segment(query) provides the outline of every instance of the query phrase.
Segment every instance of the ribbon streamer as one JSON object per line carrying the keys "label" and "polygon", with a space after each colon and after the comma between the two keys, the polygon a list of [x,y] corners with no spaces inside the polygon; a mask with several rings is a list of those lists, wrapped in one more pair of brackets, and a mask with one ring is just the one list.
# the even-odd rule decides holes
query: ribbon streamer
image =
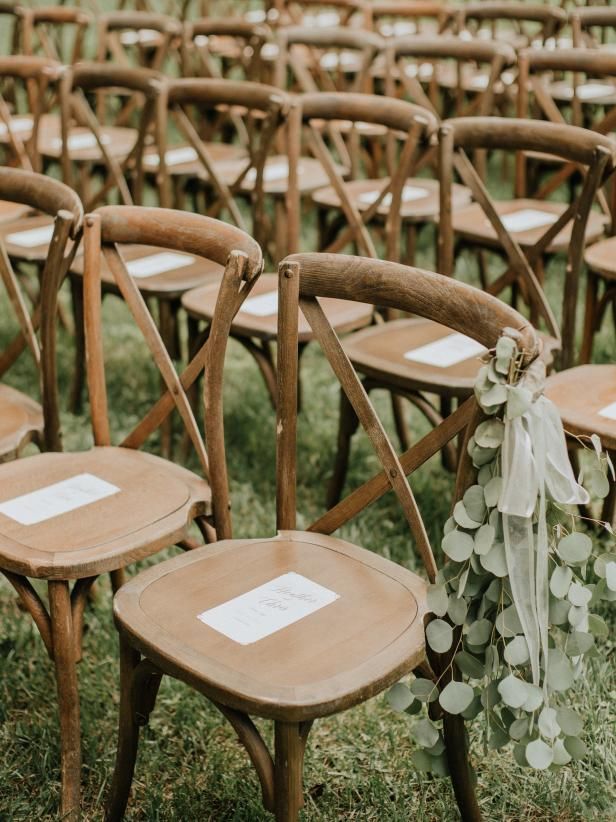
{"label": "ribbon streamer", "polygon": [[[568,455],[565,435],[557,408],[542,394],[545,381],[545,369],[541,361],[535,361],[520,381],[519,386],[531,389],[533,399],[528,409],[520,416],[506,420],[502,452],[503,486],[497,508],[503,515],[503,531],[506,559],[513,600],[529,650],[533,684],[540,685],[541,664],[544,671],[544,690],[547,694],[549,583],[548,564],[548,528],[546,518],[546,501],[548,497],[561,504],[584,504],[589,502],[589,494],[575,479]],[[532,526],[536,521],[536,534]]]}

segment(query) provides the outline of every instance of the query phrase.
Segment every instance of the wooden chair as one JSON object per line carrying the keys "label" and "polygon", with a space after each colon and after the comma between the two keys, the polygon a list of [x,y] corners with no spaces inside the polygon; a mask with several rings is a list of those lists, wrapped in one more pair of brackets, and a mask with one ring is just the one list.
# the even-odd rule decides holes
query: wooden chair
{"label": "wooden chair", "polygon": [[18,7],[20,35],[19,51],[26,55],[38,55],[67,64],[74,64],[84,58],[84,42],[87,32],[93,21],[93,17],[87,10],[60,5],[35,8]]}
{"label": "wooden chair", "polygon": [[[24,295],[22,284],[14,272],[5,246],[6,236],[0,239],[0,275],[11,305],[18,331],[0,354],[0,376],[3,380],[24,350],[29,349],[39,373],[42,405],[3,382],[0,386],[0,463],[17,457],[27,443],[34,442],[42,449],[53,451],[61,450],[59,406],[55,356],[56,344],[55,332],[57,309],[57,293],[79,244],[83,215],[81,203],[75,193],[63,184],[42,175],[16,169],[0,168],[0,196],[8,202],[21,204],[50,216],[53,221],[53,234],[46,259],[41,272],[37,298],[33,306],[29,307],[29,295]],[[14,236],[13,241],[19,242],[19,238]]]}
{"label": "wooden chair", "polygon": [[[354,243],[367,256],[378,257],[376,241],[370,232],[376,229],[381,239],[384,231],[389,256],[396,257],[399,253],[401,223],[407,204],[401,207],[405,183],[413,162],[416,148],[426,142],[436,125],[428,113],[416,106],[372,95],[336,93],[318,93],[300,96],[289,118],[289,186],[285,185],[288,220],[287,249],[299,249],[299,200],[307,187],[330,182],[329,188],[318,188],[313,201],[320,207],[334,210],[344,217],[339,229],[331,239],[331,247],[338,251]],[[388,179],[370,180],[345,181],[339,165],[329,151],[325,136],[328,123],[340,121],[373,124],[396,138],[396,146],[387,141],[389,149],[401,148],[396,157],[398,164]],[[272,348],[277,339],[277,321],[276,274],[264,274],[255,288],[255,299],[244,306],[233,323],[231,333],[254,357],[263,376],[273,404],[276,396],[276,366]],[[373,318],[372,307],[361,303],[325,300],[324,307],[329,321],[338,333],[347,333],[367,325]],[[211,323],[219,286],[210,285],[186,294],[182,303],[189,315],[202,323]],[[306,125],[313,155],[312,164],[300,151],[300,117]],[[303,353],[313,334],[305,318],[300,318],[300,348]],[[318,167],[318,176],[312,169]]]}
{"label": "wooden chair", "polygon": [[496,39],[505,39],[517,48],[523,48],[532,45],[555,45],[557,36],[562,28],[567,24],[568,16],[565,10],[551,4],[520,2],[516,0],[483,0],[464,4],[459,7],[457,30],[463,36],[467,32],[471,35]]}
{"label": "wooden chair", "polygon": [[616,9],[607,5],[601,6],[579,6],[571,10],[569,16],[574,46],[594,48],[604,48],[608,49],[614,47],[613,38],[609,38],[616,25]]}
{"label": "wooden chair", "polygon": [[99,16],[97,23],[97,61],[103,63],[108,60],[113,60],[116,65],[128,68],[135,65],[157,71],[164,71],[172,63],[181,67],[182,24],[168,15],[141,11],[125,11],[121,10]]}
{"label": "wooden chair", "polygon": [[264,49],[268,44],[273,45],[271,30],[263,23],[254,23],[240,17],[233,18],[213,19],[207,17],[185,23],[184,29],[182,63],[182,76],[187,77],[194,76],[263,82],[267,79],[264,64]]}
{"label": "wooden chair", "polygon": [[[177,543],[189,548],[195,541],[187,541],[188,529],[193,521],[212,540],[208,459],[201,435],[184,393],[200,371],[208,348],[200,350],[181,376],[177,374],[116,244],[132,243],[162,246],[215,260],[225,266],[230,279],[245,280],[248,287],[262,267],[261,252],[252,239],[235,228],[204,217],[163,210],[121,206],[103,208],[85,218],[87,360],[94,448],[81,453],[44,453],[0,466],[2,497],[0,505],[0,568],[33,618],[55,667],[60,719],[62,789],[60,813],[63,819],[75,820],[79,817],[81,760],[77,662],[80,657],[85,601],[92,585],[99,574],[111,573],[114,587],[121,583],[123,567]],[[116,279],[129,309],[164,380],[166,389],[133,431],[117,446],[112,446],[106,396],[101,317],[100,265],[103,254]],[[202,476],[138,449],[173,410],[178,411],[188,432]],[[49,612],[30,579],[47,582]],[[67,215],[59,217],[66,229]]]}
{"label": "wooden chair", "polygon": [[[206,386],[211,463],[215,519],[220,542],[142,572],[119,591],[113,605],[121,646],[121,699],[118,750],[107,815],[108,822],[122,818],[132,782],[140,727],[148,721],[163,674],[182,680],[211,700],[235,729],[259,776],[264,806],[281,822],[296,822],[302,803],[303,753],[313,721],[355,706],[385,689],[407,672],[420,667],[423,676],[438,677],[440,660],[428,659],[424,640],[425,584],[420,577],[372,552],[331,535],[389,489],[393,488],[430,581],[435,578],[436,564],[414,496],[406,478],[459,432],[467,439],[479,419],[473,397],[451,418],[398,458],[317,298],[364,301],[423,316],[468,335],[492,348],[506,326],[515,328],[529,359],[535,358],[539,347],[531,326],[511,308],[469,286],[397,264],[342,255],[296,254],[282,262],[279,274],[279,358],[277,442],[277,536],[258,539],[233,539],[228,501],[221,394]],[[382,466],[380,473],[302,532],[296,529],[296,443],[298,352],[298,302],[334,373],[357,412]],[[316,610],[303,618],[275,621],[269,630],[255,622],[254,633],[241,635],[214,623],[212,609],[254,590],[261,613],[268,608],[264,583],[273,594],[273,605],[307,595]],[[445,714],[445,736],[456,795],[464,820],[480,820],[466,756],[462,719]],[[274,723],[275,750],[271,754],[250,716],[272,719]],[[229,325],[220,317],[212,326],[212,351],[225,348]],[[464,460],[458,475],[456,498],[473,482],[469,460]]]}
{"label": "wooden chair", "polygon": [[368,19],[367,27],[385,37],[418,34],[430,36],[440,35],[449,30],[455,18],[455,8],[442,0],[380,0],[366,5],[366,15]]}
{"label": "wooden chair", "polygon": [[[456,237],[491,250],[500,250],[505,259],[506,270],[491,281],[481,280],[484,290],[499,297],[511,288],[523,297],[529,313],[544,327],[544,357],[548,363],[560,348],[562,365],[571,364],[574,354],[575,316],[584,245],[592,231],[603,229],[601,220],[593,228],[591,207],[604,176],[614,169],[614,148],[608,139],[576,127],[532,121],[474,117],[445,121],[439,131],[440,205],[439,234],[439,272],[447,277],[454,273],[454,242]],[[463,402],[472,392],[479,365],[477,355],[482,352],[467,339],[453,337],[444,325],[403,318],[352,334],[345,341],[345,350],[356,369],[364,375],[366,390],[385,389],[407,399],[433,426],[449,416],[453,405]],[[475,149],[514,151],[539,150],[546,147],[565,160],[576,161],[587,168],[583,187],[570,204],[528,200],[494,201],[467,155]],[[538,258],[550,249],[567,255],[563,287],[562,326],[558,323],[536,272]],[[357,416],[342,395],[336,464],[328,493],[329,505],[340,497],[346,475],[352,438],[357,426]],[[473,195],[475,202],[462,210],[452,208],[454,169]],[[521,232],[514,223],[507,226],[509,214],[522,216],[516,219],[539,218],[539,225]],[[403,448],[408,446],[408,436],[399,415],[394,419]],[[458,455],[453,445],[445,453],[448,467],[457,465]]]}
{"label": "wooden chair", "polygon": [[365,3],[361,0],[274,0],[272,5],[276,15],[268,14],[268,22],[273,25],[274,21],[277,27],[292,26],[301,26],[315,28],[344,27],[351,26],[367,28],[368,17]]}

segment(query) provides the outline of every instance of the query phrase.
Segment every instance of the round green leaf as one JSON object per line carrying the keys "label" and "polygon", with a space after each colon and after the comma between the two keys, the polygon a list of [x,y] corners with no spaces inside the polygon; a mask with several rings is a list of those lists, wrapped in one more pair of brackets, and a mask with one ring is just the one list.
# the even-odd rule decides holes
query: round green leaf
{"label": "round green leaf", "polygon": [[562,599],[566,596],[572,581],[573,573],[571,569],[567,566],[557,566],[554,570],[551,576],[549,585],[551,593],[558,599]]}
{"label": "round green leaf", "polygon": [[567,736],[564,741],[565,748],[573,760],[578,760],[583,758],[587,753],[587,748],[584,742],[576,736]]}
{"label": "round green leaf", "polygon": [[595,637],[604,638],[609,635],[609,630],[607,625],[601,617],[595,614],[590,614],[588,618],[588,624],[589,630]]}
{"label": "round green leaf", "polygon": [[510,420],[523,415],[530,407],[532,402],[532,394],[529,390],[519,386],[509,386],[506,414],[508,420]]}
{"label": "round green leaf", "polygon": [[518,634],[522,633],[522,627],[515,606],[511,605],[500,612],[497,617],[495,624],[496,628],[501,635],[506,638],[514,637]]}
{"label": "round green leaf", "polygon": [[598,467],[596,467],[591,469],[585,478],[584,485],[592,496],[599,499],[603,499],[608,496],[610,489],[610,484],[605,472]]}
{"label": "round green leaf", "polygon": [[509,734],[512,739],[518,741],[524,737],[528,733],[529,727],[529,722],[527,717],[521,717],[514,721],[509,728]]}
{"label": "round green leaf", "polygon": [[438,653],[444,653],[451,647],[453,640],[453,633],[452,628],[446,621],[439,619],[435,619],[430,622],[426,629],[426,638],[431,649]]}
{"label": "round green leaf", "polygon": [[561,625],[567,622],[570,606],[569,601],[563,601],[551,600],[549,606],[549,622],[554,625]]}
{"label": "round green leaf", "polygon": [[430,702],[435,701],[438,697],[438,688],[431,680],[424,678],[417,678],[411,683],[410,688],[411,693],[419,700],[422,702]]}
{"label": "round green leaf", "polygon": [[527,697],[522,706],[523,711],[533,712],[539,708],[543,702],[543,692],[541,688],[531,683],[526,683]]}
{"label": "round green leaf", "polygon": [[497,342],[495,352],[497,359],[511,359],[516,350],[516,343],[511,337],[505,336],[501,336]]}
{"label": "round green leaf", "polygon": [[489,508],[494,508],[497,506],[503,484],[503,480],[501,476],[495,476],[484,486],[484,496],[486,504]]}
{"label": "round green leaf", "polygon": [[479,646],[484,645],[489,641],[493,627],[491,622],[485,618],[471,624],[468,631],[467,638],[468,642],[472,645]]}
{"label": "round green leaf", "polygon": [[386,698],[389,705],[394,711],[401,712],[405,711],[410,706],[414,700],[414,696],[406,685],[402,683],[396,683],[387,693]]}
{"label": "round green leaf", "polygon": [[467,720],[472,720],[482,712],[483,708],[481,700],[479,696],[475,696],[471,703],[466,710],[462,712],[462,717]]}
{"label": "round green leaf", "polygon": [[475,440],[479,446],[492,449],[498,448],[502,444],[504,436],[504,423],[499,419],[491,419],[481,423],[476,429],[474,434]]}
{"label": "round green leaf", "polygon": [[616,591],[616,562],[611,561],[606,564],[606,577],[605,577],[608,588],[612,591]]}
{"label": "round green leaf", "polygon": [[456,625],[463,625],[465,621],[468,610],[468,605],[464,598],[460,597],[451,596],[448,603],[447,614],[451,621]]}
{"label": "round green leaf", "polygon": [[432,757],[423,750],[414,750],[411,754],[411,759],[414,765],[420,772],[429,773],[432,768]]}
{"label": "round green leaf", "polygon": [[573,670],[571,664],[564,653],[559,649],[548,649],[548,658],[547,683],[553,691],[562,691],[566,690],[572,686],[574,679]]}
{"label": "round green leaf", "polygon": [[477,484],[469,487],[463,497],[464,506],[468,515],[472,520],[480,522],[482,521],[486,512],[486,508],[483,488]]}
{"label": "round green leaf", "polygon": [[506,576],[508,572],[506,558],[504,543],[495,543],[487,554],[480,556],[480,561],[483,568],[491,573],[495,576],[501,578]]}
{"label": "round green leaf", "polygon": [[466,560],[471,556],[474,546],[474,542],[472,536],[462,531],[456,529],[448,533],[443,539],[441,545],[443,552],[454,561],[458,562],[462,562]]}
{"label": "round green leaf", "polygon": [[466,651],[461,651],[455,655],[455,661],[457,666],[461,673],[472,678],[477,679],[483,678],[485,672],[484,665],[475,657]]}
{"label": "round green leaf", "polygon": [[471,453],[472,460],[475,467],[479,468],[493,461],[497,451],[496,449],[483,448],[476,444],[474,444]]}
{"label": "round green leaf", "polygon": [[526,757],[526,746],[523,744],[519,744],[514,747],[513,751],[513,755],[516,762],[520,767],[527,767],[528,763]]}
{"label": "round green leaf", "polygon": [[580,717],[571,709],[567,707],[560,707],[556,709],[558,723],[563,733],[567,736],[577,736],[583,731],[583,723]]}
{"label": "round green leaf", "polygon": [[494,708],[501,700],[497,682],[493,681],[489,683],[488,687],[483,690],[480,697],[483,708],[490,710]]}
{"label": "round green leaf", "polygon": [[512,673],[499,683],[498,687],[498,691],[504,703],[510,707],[516,709],[522,707],[527,698],[527,688],[526,683],[516,677]]}
{"label": "round green leaf", "polygon": [[449,769],[446,756],[445,754],[440,754],[442,755],[436,757],[432,757],[432,765],[431,772],[434,776],[439,777],[445,777],[449,775]]}
{"label": "round green leaf", "polygon": [[474,692],[472,687],[466,683],[454,681],[450,681],[441,692],[439,696],[439,702],[442,708],[450,714],[460,714],[469,707],[474,697]]}
{"label": "round green leaf", "polygon": [[582,564],[587,561],[592,551],[592,541],[588,535],[580,532],[573,532],[559,541],[558,546],[558,554],[564,561],[575,565]]}
{"label": "round green leaf", "polygon": [[427,591],[427,603],[429,611],[440,617],[444,616],[447,612],[448,600],[448,596],[446,588],[444,585],[429,585]]}
{"label": "round green leaf", "polygon": [[499,750],[509,743],[510,738],[507,732],[499,726],[495,726],[489,736],[488,745],[489,750]]}
{"label": "round green leaf", "polygon": [[444,739],[441,733],[438,740],[435,745],[430,748],[426,749],[426,753],[433,757],[437,757],[441,755],[445,750],[445,746]]}
{"label": "round green leaf", "polygon": [[498,406],[504,404],[507,400],[507,387],[503,384],[495,384],[487,391],[480,396],[480,403],[483,408],[490,408],[494,406]]}
{"label": "round green leaf", "polygon": [[577,628],[581,626],[588,616],[588,608],[583,606],[581,607],[572,605],[569,609],[567,616],[568,621],[572,627]]}
{"label": "round green leaf", "polygon": [[473,519],[467,510],[464,502],[461,500],[456,503],[453,512],[453,516],[456,522],[460,527],[472,530],[478,528],[482,522]]}
{"label": "round green leaf", "polygon": [[567,597],[570,603],[577,607],[583,607],[588,605],[592,597],[592,592],[584,586],[574,581],[570,586],[568,592]]}
{"label": "round green leaf", "polygon": [[616,553],[604,553],[597,557],[594,563],[594,571],[597,576],[602,579],[606,579],[606,573],[607,565],[611,562],[616,562]]}
{"label": "round green leaf", "polygon": [[548,707],[544,707],[540,713],[538,719],[538,727],[542,736],[547,739],[552,740],[559,736],[561,730],[557,720],[557,713],[555,709]]}
{"label": "round green leaf", "polygon": [[495,540],[495,530],[493,526],[489,524],[484,524],[476,532],[474,540],[474,550],[477,555],[486,555],[490,550]]}
{"label": "round green leaf", "polygon": [[503,654],[506,661],[511,665],[516,666],[526,664],[529,660],[529,651],[526,639],[521,634],[513,638],[506,646]]}
{"label": "round green leaf", "polygon": [[594,639],[592,635],[586,632],[575,631],[567,636],[564,649],[566,654],[571,657],[574,657],[582,655],[588,652],[594,644]]}
{"label": "round green leaf", "polygon": [[553,763],[553,749],[541,740],[537,739],[527,744],[526,749],[526,760],[531,767],[537,770],[545,770]]}
{"label": "round green leaf", "polygon": [[428,718],[424,718],[419,720],[412,725],[410,731],[415,742],[423,748],[430,748],[435,745],[439,738],[439,731]]}
{"label": "round green leaf", "polygon": [[553,763],[560,766],[568,764],[571,760],[571,756],[566,749],[563,739],[555,739],[553,747],[554,758]]}
{"label": "round green leaf", "polygon": [[498,579],[494,579],[490,584],[486,590],[485,595],[486,599],[493,603],[499,602],[501,594],[502,582]]}

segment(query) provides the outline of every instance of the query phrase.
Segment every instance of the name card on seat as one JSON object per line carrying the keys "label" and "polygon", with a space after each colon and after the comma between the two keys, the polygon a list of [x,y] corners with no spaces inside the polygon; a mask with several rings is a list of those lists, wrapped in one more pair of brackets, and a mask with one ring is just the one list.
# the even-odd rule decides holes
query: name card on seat
{"label": "name card on seat", "polygon": [[8,234],[5,238],[6,242],[24,248],[34,248],[49,243],[53,237],[54,225],[50,224],[27,230]]}
{"label": "name card on seat", "polygon": [[197,616],[200,621],[232,640],[242,645],[252,644],[304,618],[339,599],[340,595],[295,572],[289,572],[220,605],[203,612]]}
{"label": "name card on seat", "polygon": [[83,473],[17,497],[0,504],[0,513],[24,525],[32,525],[85,506],[120,492],[119,488],[92,474]]}
{"label": "name card on seat", "polygon": [[487,349],[478,342],[460,333],[455,333],[440,339],[404,353],[404,358],[409,361],[441,368],[447,368],[485,353]]}
{"label": "name card on seat", "polygon": [[[9,120],[10,131],[15,134],[30,131],[33,125],[33,119],[30,117],[14,117]],[[0,121],[0,137],[8,135],[9,129],[6,123]]]}
{"label": "name card on seat", "polygon": [[131,276],[137,278],[145,278],[153,276],[169,271],[174,270],[188,266],[195,262],[195,258],[189,255],[171,252],[161,252],[126,262],[126,269]]}
{"label": "name card on seat", "polygon": [[[429,191],[420,187],[407,185],[403,187],[402,196],[401,198],[402,202],[409,202],[425,198],[429,195]],[[376,201],[380,195],[380,191],[376,190],[369,190],[371,191],[362,192],[357,199],[363,204],[370,205]],[[381,204],[388,207],[392,202],[392,195],[389,191],[384,197]]]}
{"label": "name card on seat", "polygon": [[557,220],[559,215],[551,212],[530,208],[526,208],[500,216],[501,221],[507,230],[513,233],[517,233],[552,224]]}
{"label": "name card on seat", "polygon": [[276,314],[278,310],[278,292],[272,291],[253,297],[246,299],[241,308],[241,312],[250,314],[254,316],[263,317],[270,316]]}
{"label": "name card on seat", "polygon": [[616,420],[616,401],[598,411],[598,415],[612,420]]}
{"label": "name card on seat", "polygon": [[[196,161],[198,157],[196,150],[191,146],[177,147],[179,148],[170,149],[165,152],[165,162],[167,166],[173,166]],[[143,162],[145,166],[152,167],[158,167],[160,160],[159,154],[150,154],[145,156]]]}

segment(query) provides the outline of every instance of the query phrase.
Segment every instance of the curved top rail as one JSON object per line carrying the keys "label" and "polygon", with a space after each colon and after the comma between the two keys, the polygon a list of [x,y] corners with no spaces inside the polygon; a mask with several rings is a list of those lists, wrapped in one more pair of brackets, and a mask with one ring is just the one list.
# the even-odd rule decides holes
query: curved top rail
{"label": "curved top rail", "polygon": [[83,207],[81,201],[75,191],[65,184],[45,175],[25,170],[5,167],[0,167],[0,199],[24,204],[54,217],[59,211],[65,211],[71,214],[73,218],[72,234],[74,237],[83,222]]}
{"label": "curved top rail", "polygon": [[407,132],[416,123],[424,122],[426,136],[433,134],[438,126],[438,119],[424,107],[401,100],[383,96],[360,93],[332,92],[310,92],[298,96],[304,120],[314,119],[337,120],[346,119],[380,124],[397,131]]}

